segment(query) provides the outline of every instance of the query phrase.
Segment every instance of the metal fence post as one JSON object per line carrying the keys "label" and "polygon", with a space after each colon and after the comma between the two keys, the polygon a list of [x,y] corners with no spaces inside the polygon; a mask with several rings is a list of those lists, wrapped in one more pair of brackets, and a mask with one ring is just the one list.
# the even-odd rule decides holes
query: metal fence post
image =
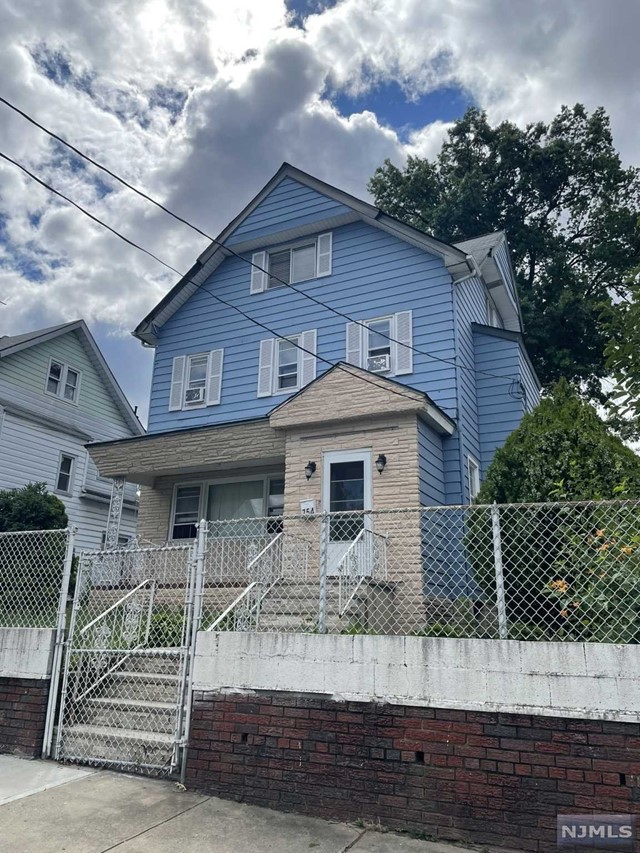
{"label": "metal fence post", "polygon": [[58,691],[60,680],[60,673],[63,657],[63,650],[65,638],[67,599],[73,560],[76,528],[71,526],[67,531],[66,549],[64,558],[57,618],[55,641],[52,659],[52,665],[50,687],[47,709],[42,754],[43,759],[50,757],[51,751]]}
{"label": "metal fence post", "polygon": [[508,632],[505,597],[500,520],[500,513],[498,505],[494,502],[490,509],[492,525],[493,550],[496,587],[496,598],[498,617],[498,630],[500,639],[508,639]]}
{"label": "metal fence post", "polygon": [[329,539],[330,517],[327,513],[323,513],[321,517],[321,536],[320,559],[319,586],[319,603],[318,626],[318,633],[323,634],[327,632],[327,572]]}
{"label": "metal fence post", "polygon": [[200,628],[204,590],[205,561],[209,528],[208,522],[203,518],[198,526],[194,557],[195,571],[193,581],[194,586],[190,632],[187,636],[187,653],[188,663],[184,687],[187,696],[183,696],[184,710],[184,726],[182,734],[182,748],[180,775],[181,782],[184,786],[186,776],[192,708],[192,690],[197,634]]}

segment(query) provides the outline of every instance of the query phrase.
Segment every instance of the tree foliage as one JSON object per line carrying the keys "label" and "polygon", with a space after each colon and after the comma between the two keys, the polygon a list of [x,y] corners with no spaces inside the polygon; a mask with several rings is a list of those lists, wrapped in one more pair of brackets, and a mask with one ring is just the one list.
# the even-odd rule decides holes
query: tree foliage
{"label": "tree foliage", "polygon": [[35,530],[60,529],[67,527],[68,520],[64,504],[59,498],[47,492],[45,483],[30,483],[22,488],[0,491],[0,532],[5,532]]}
{"label": "tree foliage", "polygon": [[640,170],[623,167],[613,144],[608,116],[601,107],[590,114],[579,104],[563,108],[550,124],[536,123],[522,129],[507,121],[492,127],[485,113],[473,107],[452,126],[439,154],[432,160],[411,156],[403,171],[387,160],[375,173],[368,186],[379,206],[390,214],[450,243],[504,228],[511,248],[523,314],[527,345],[541,381],[547,388],[562,376],[581,385],[593,400],[603,401],[600,379],[606,375],[605,346],[618,328],[619,295],[630,272],[640,261]]}
{"label": "tree foliage", "polygon": [[606,347],[607,367],[611,371],[615,384],[611,407],[617,414],[623,423],[640,423],[640,266],[631,275],[629,281],[629,296],[621,301],[616,317],[617,333],[611,339]]}
{"label": "tree foliage", "polygon": [[608,429],[592,406],[578,397],[564,379],[555,386],[551,395],[543,399],[533,412],[526,414],[518,427],[495,454],[478,497],[479,503],[508,503],[541,502],[553,500],[604,500],[619,497],[640,498],[640,458]]}

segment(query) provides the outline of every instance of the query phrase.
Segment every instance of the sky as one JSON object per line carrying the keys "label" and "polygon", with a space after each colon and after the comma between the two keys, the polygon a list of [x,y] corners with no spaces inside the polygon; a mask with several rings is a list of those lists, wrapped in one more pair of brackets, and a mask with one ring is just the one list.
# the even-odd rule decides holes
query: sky
{"label": "sky", "polygon": [[[552,118],[562,105],[604,106],[611,118],[615,142],[625,163],[640,163],[640,64],[637,60],[640,5],[636,0],[281,0],[113,0],[101,4],[83,0],[0,0],[0,95],[209,234],[218,234],[285,161],[364,199],[367,181],[386,157],[401,167],[409,155],[435,156],[451,123],[473,104],[486,110],[491,121],[510,120],[520,125]],[[92,222],[0,159],[0,301],[0,335],[18,333],[82,317],[87,321],[131,403],[146,417],[153,354],[129,333],[175,282],[178,277]],[[208,241],[75,157],[0,103],[0,150],[180,271],[187,271]]]}

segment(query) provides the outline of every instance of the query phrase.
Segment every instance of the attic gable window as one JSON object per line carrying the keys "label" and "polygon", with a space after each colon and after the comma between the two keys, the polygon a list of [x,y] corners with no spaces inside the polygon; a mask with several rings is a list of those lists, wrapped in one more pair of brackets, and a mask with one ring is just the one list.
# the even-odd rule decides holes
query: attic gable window
{"label": "attic gable window", "polygon": [[250,293],[257,293],[330,275],[332,271],[332,233],[317,235],[317,238],[301,241],[294,244],[254,253],[252,257],[251,284]]}
{"label": "attic gable window", "polygon": [[77,403],[79,391],[80,379],[81,375],[79,371],[72,368],[57,360],[51,359],[49,363],[49,368],[45,388],[45,392],[50,395],[57,397],[71,403]]}

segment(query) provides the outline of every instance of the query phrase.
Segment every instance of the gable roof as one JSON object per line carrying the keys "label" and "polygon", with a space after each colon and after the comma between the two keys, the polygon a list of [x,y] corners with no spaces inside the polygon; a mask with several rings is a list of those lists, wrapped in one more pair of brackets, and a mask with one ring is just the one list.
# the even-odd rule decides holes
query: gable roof
{"label": "gable roof", "polygon": [[[447,414],[424,392],[386,377],[343,362],[338,362],[303,388],[273,408],[268,415],[270,424],[276,428],[296,427],[303,424],[332,422],[383,415],[393,412],[414,412],[437,432],[443,435],[451,435],[456,429],[455,421]],[[327,407],[327,397],[344,399],[344,405]],[[362,382],[363,377],[367,383]]]}
{"label": "gable roof", "polygon": [[0,359],[6,358],[19,352],[57,337],[74,332],[78,333],[82,343],[92,364],[102,379],[105,387],[127,423],[133,432],[138,435],[144,434],[145,431],[114,376],[84,320],[78,320],[13,336],[0,336]]}
{"label": "gable roof", "polygon": [[[473,265],[469,263],[467,252],[437,239],[386,214],[382,210],[287,163],[283,163],[278,171],[239,214],[227,225],[186,274],[136,327],[132,334],[147,344],[155,345],[158,331],[168,320],[210,276],[225,258],[274,244],[285,242],[322,230],[327,230],[358,220],[362,220],[443,259],[454,280],[467,276],[473,271]],[[348,209],[348,213],[339,213],[327,219],[307,225],[278,232],[274,237],[265,236],[227,244],[229,238],[271,192],[288,177],[334,200]]]}
{"label": "gable roof", "polygon": [[454,245],[462,251],[473,256],[479,266],[481,266],[494,249],[506,239],[505,231],[500,230],[462,241],[456,242]]}

